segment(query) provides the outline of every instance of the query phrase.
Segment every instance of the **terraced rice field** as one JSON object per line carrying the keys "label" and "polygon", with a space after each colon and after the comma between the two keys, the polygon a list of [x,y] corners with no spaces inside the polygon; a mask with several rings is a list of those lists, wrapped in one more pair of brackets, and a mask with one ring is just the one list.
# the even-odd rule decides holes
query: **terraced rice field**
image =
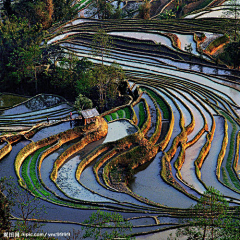
{"label": "terraced rice field", "polygon": [[[160,32],[166,35],[167,23],[160,26],[155,22],[138,24],[134,21],[123,21],[121,26],[110,22],[87,21],[76,19],[71,24],[60,26],[48,39],[48,44],[60,44],[68,52],[75,53],[79,58],[87,57],[97,64],[102,62],[100,56],[93,56],[91,52],[91,42],[94,29],[101,26],[112,35],[114,43],[109,55],[104,57],[104,64],[118,63],[125,71],[132,89],[139,88],[139,97],[134,101],[102,114],[103,120],[99,120],[101,124],[108,124],[108,133],[102,136],[102,140],[87,144],[78,127],[72,129],[67,119],[70,111],[75,113],[69,103],[60,98],[52,98],[46,106],[39,103],[39,96],[14,107],[5,110],[0,117],[0,126],[2,130],[26,127],[30,129],[33,125],[45,122],[42,127],[33,133],[26,132],[18,142],[10,135],[7,144],[2,145],[0,166],[1,170],[0,176],[15,176],[22,186],[41,199],[47,207],[48,215],[44,216],[49,222],[42,230],[53,229],[57,230],[69,227],[80,229],[83,221],[97,208],[107,211],[118,211],[133,224],[133,230],[130,234],[140,239],[158,239],[159,235],[166,239],[170,230],[180,227],[178,219],[187,217],[191,205],[196,203],[201,195],[209,186],[213,186],[224,194],[231,204],[240,205],[239,156],[239,144],[240,118],[239,114],[240,90],[239,79],[235,72],[222,65],[216,66],[209,55],[204,59],[200,58],[198,44],[193,45],[194,49],[192,57],[182,49],[176,47],[171,38],[163,44],[152,37]],[[179,35],[179,39],[193,41],[194,25],[190,31],[185,25],[186,34],[192,37],[184,37]],[[211,74],[205,73],[204,68],[212,69]],[[184,68],[182,64],[188,64],[193,70]],[[50,125],[46,124],[47,115],[50,119]],[[171,33],[178,32],[177,26]],[[3,155],[4,151],[8,151],[9,155]],[[227,78],[231,74],[231,81]],[[214,31],[221,33],[219,29]],[[34,104],[35,99],[38,103]]]}

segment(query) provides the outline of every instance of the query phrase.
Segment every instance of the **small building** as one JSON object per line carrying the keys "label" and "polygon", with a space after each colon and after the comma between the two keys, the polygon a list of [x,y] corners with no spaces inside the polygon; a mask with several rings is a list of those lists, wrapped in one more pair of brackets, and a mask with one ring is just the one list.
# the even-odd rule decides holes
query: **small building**
{"label": "small building", "polygon": [[89,109],[83,110],[82,109],[81,114],[84,120],[84,125],[85,125],[90,122],[94,121],[97,116],[99,116],[99,113],[96,108],[92,108],[94,109]]}

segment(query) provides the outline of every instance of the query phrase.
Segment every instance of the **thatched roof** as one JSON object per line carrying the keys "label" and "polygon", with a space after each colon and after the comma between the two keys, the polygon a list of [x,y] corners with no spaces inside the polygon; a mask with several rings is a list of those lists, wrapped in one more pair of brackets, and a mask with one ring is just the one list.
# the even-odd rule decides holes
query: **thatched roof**
{"label": "thatched roof", "polygon": [[99,116],[99,113],[96,108],[94,108],[92,109],[82,110],[81,113],[83,117],[84,119],[85,117],[85,119],[94,117]]}

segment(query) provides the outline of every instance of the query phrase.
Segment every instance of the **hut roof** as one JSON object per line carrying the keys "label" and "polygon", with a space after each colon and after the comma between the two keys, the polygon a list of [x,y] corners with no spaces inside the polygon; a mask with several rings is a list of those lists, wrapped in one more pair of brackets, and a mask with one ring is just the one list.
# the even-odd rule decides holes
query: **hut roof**
{"label": "hut roof", "polygon": [[85,117],[85,119],[94,117],[99,116],[99,113],[96,108],[94,108],[92,109],[82,110],[81,113],[83,117],[84,119]]}

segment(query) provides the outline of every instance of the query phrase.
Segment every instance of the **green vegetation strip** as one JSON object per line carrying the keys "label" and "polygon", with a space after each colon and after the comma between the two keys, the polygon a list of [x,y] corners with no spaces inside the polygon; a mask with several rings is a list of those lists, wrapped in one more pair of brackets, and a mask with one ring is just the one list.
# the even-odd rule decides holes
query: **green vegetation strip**
{"label": "green vegetation strip", "polygon": [[141,129],[144,123],[146,118],[146,114],[144,106],[144,103],[141,101],[139,104],[139,122],[138,127]]}
{"label": "green vegetation strip", "polygon": [[224,112],[223,114],[232,125],[233,128],[230,139],[230,145],[227,159],[226,166],[227,171],[231,180],[231,181],[238,190],[240,190],[240,184],[238,179],[234,171],[233,170],[232,166],[233,162],[232,162],[234,158],[234,154],[236,149],[235,146],[236,140],[237,126],[235,122],[227,115]]}
{"label": "green vegetation strip", "polygon": [[163,117],[164,119],[168,119],[169,121],[170,117],[169,111],[168,107],[164,101],[156,94],[151,90],[147,88],[142,87],[142,90],[148,92],[156,101],[161,109],[163,113]]}
{"label": "green vegetation strip", "polygon": [[35,196],[40,197],[42,197],[42,195],[37,191],[36,190],[34,187],[28,174],[28,170],[29,164],[31,160],[32,157],[30,156],[28,156],[25,160],[22,165],[22,176],[25,182],[27,189],[32,192]]}
{"label": "green vegetation strip", "polygon": [[45,146],[45,147],[38,149],[34,154],[31,160],[29,168],[30,177],[34,186],[43,196],[48,197],[52,196],[53,195],[46,191],[40,183],[38,179],[36,168],[38,159],[40,155],[45,150],[50,146]]}
{"label": "green vegetation strip", "polygon": [[[83,208],[87,208],[87,206],[85,206],[80,203],[75,203],[72,201],[67,201],[63,199],[59,198],[57,198],[54,194],[54,193],[47,191],[43,185],[39,182],[36,169],[37,163],[39,156],[50,146],[46,146],[42,148],[37,150],[33,155],[29,155],[25,160],[22,165],[22,175],[25,182],[28,190],[37,197],[43,198],[57,204],[66,205],[72,207]],[[29,168],[29,172],[28,174],[28,170]]]}
{"label": "green vegetation strip", "polygon": [[127,119],[131,119],[131,114],[132,116],[131,111],[129,107],[125,107],[123,110],[125,111],[125,115]]}
{"label": "green vegetation strip", "polygon": [[115,111],[114,113],[111,113],[112,119],[113,120],[114,120],[118,119],[118,115]]}
{"label": "green vegetation strip", "polygon": [[107,115],[104,117],[107,122],[108,122],[112,121],[111,117],[108,115]]}
{"label": "green vegetation strip", "polygon": [[121,119],[122,117],[123,119],[125,115],[125,111],[122,109],[118,109],[120,110],[117,110],[118,117]]}
{"label": "green vegetation strip", "polygon": [[131,118],[132,115],[131,110],[129,107],[125,107],[121,109],[120,109],[115,112],[109,113],[109,114],[104,116],[104,119],[108,122],[109,122],[119,119],[126,118],[130,120],[131,120],[132,116]]}

